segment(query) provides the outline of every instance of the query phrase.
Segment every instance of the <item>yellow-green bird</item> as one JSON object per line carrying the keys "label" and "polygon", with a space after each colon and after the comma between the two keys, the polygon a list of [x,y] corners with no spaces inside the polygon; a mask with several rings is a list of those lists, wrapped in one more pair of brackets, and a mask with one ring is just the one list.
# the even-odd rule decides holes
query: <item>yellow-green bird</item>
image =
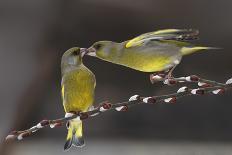
{"label": "yellow-green bird", "polygon": [[189,43],[185,42],[197,38],[198,30],[188,29],[165,29],[157,31],[146,33],[136,37],[130,40],[118,43],[111,41],[99,41],[93,44],[87,51],[87,55],[94,56],[103,60],[128,67],[139,71],[146,72],[154,72],[165,71],[169,70],[179,64],[181,60],[182,56],[190,54],[202,50],[211,49],[211,47],[195,46]]}
{"label": "yellow-green bird", "polygon": [[[62,82],[61,82],[63,106],[66,113],[66,116],[74,113],[87,111],[93,103],[94,99],[94,93],[96,82],[95,75],[83,64],[82,59],[83,55],[82,51],[79,47],[75,47],[68,50],[64,53],[62,57],[61,64]],[[68,150],[72,145],[79,147],[83,147],[84,143],[82,128],[82,121],[78,119],[74,119],[67,122],[68,133],[66,142],[64,146],[64,150]]]}

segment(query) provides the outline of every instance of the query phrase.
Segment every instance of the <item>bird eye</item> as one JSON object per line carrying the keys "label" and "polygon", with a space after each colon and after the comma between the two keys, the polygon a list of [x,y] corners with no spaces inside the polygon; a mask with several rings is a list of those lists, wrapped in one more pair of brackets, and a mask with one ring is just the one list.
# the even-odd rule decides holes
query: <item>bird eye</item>
{"label": "bird eye", "polygon": [[72,55],[77,56],[79,55],[80,51],[79,50],[75,50],[72,54]]}
{"label": "bird eye", "polygon": [[95,44],[93,47],[97,50],[98,50],[103,46],[100,44]]}

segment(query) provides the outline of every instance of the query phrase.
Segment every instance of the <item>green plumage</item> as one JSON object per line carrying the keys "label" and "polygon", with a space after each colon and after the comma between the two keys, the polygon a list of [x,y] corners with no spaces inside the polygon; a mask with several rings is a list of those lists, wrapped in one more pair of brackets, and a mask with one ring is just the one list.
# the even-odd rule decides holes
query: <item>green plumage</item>
{"label": "green plumage", "polygon": [[[94,92],[96,83],[95,76],[82,62],[82,53],[80,52],[80,48],[76,47],[75,47],[66,51],[62,57],[61,65],[62,79],[61,85],[62,89],[61,91],[64,109],[66,113],[72,113],[83,112],[87,111],[89,107],[93,104],[94,98]],[[83,134],[82,127],[82,121],[77,119],[73,119],[68,122],[68,129],[67,140],[65,144],[64,149],[67,150],[73,145],[78,147],[82,147],[84,144]]]}
{"label": "green plumage", "polygon": [[82,64],[70,71],[65,73],[62,78],[62,88],[64,89],[63,100],[64,107],[66,112],[76,111],[75,112],[81,111],[85,111],[92,105],[94,98],[95,78],[94,74],[87,68],[83,65]]}
{"label": "green plumage", "polygon": [[118,43],[110,41],[100,41],[93,44],[88,50],[88,55],[96,56],[97,58],[117,64],[125,66],[139,71],[146,72],[154,72],[167,70],[179,64],[181,60],[183,55],[187,55],[204,49],[210,49],[207,47],[195,46],[189,43],[182,41],[183,40],[187,41],[193,39],[198,35],[198,31],[192,30],[166,29],[168,30],[162,30],[143,34],[130,40],[124,42]]}

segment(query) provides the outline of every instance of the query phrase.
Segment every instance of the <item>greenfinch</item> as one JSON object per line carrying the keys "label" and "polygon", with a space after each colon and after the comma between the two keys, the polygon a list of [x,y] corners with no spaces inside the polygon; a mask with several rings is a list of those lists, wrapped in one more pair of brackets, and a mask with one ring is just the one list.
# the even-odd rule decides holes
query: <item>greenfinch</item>
{"label": "greenfinch", "polygon": [[119,43],[111,41],[99,41],[94,43],[91,47],[87,49],[86,54],[113,63],[124,66],[143,72],[159,72],[172,70],[175,66],[179,64],[183,56],[191,54],[202,50],[211,49],[211,47],[196,46],[186,41],[196,39],[198,36],[198,30],[188,29],[166,29],[153,32],[146,33],[138,36],[130,40],[125,41]]}
{"label": "greenfinch", "polygon": [[[79,47],[75,47],[68,50],[63,54],[61,62],[61,71],[62,75],[61,90],[62,97],[64,109],[66,113],[66,117],[79,112],[86,112],[93,103],[94,99],[94,93],[96,82],[95,75],[83,64],[82,59],[83,55],[81,51],[83,51]],[[84,145],[82,126],[82,121],[78,118],[68,121],[67,124],[68,132],[66,142],[64,146],[64,150],[68,150],[72,145],[79,147],[85,146]]]}

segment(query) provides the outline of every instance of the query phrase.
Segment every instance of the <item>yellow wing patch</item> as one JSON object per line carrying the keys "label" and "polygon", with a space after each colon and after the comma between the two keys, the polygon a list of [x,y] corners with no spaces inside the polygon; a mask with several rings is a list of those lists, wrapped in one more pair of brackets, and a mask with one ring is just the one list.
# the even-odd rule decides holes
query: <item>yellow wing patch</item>
{"label": "yellow wing patch", "polygon": [[141,41],[142,37],[137,37],[131,40],[126,44],[126,48],[129,48],[135,46],[139,46],[140,45],[141,47],[142,43]]}
{"label": "yellow wing patch", "polygon": [[[172,33],[180,32],[184,30],[176,29],[163,29],[165,30],[160,30],[153,32],[146,33],[134,38],[127,42],[129,43],[126,44],[126,48],[128,48],[136,46],[140,46],[145,42],[143,41],[149,40],[149,38],[153,37],[154,39],[155,35],[169,34]],[[157,37],[158,39],[158,36]]]}
{"label": "yellow wing patch", "polygon": [[164,30],[159,30],[154,32],[154,34],[158,35],[159,34],[165,34],[170,33],[174,33],[182,31],[181,29],[162,29]]}
{"label": "yellow wing patch", "polygon": [[64,100],[64,85],[62,85],[61,92],[62,99]]}

